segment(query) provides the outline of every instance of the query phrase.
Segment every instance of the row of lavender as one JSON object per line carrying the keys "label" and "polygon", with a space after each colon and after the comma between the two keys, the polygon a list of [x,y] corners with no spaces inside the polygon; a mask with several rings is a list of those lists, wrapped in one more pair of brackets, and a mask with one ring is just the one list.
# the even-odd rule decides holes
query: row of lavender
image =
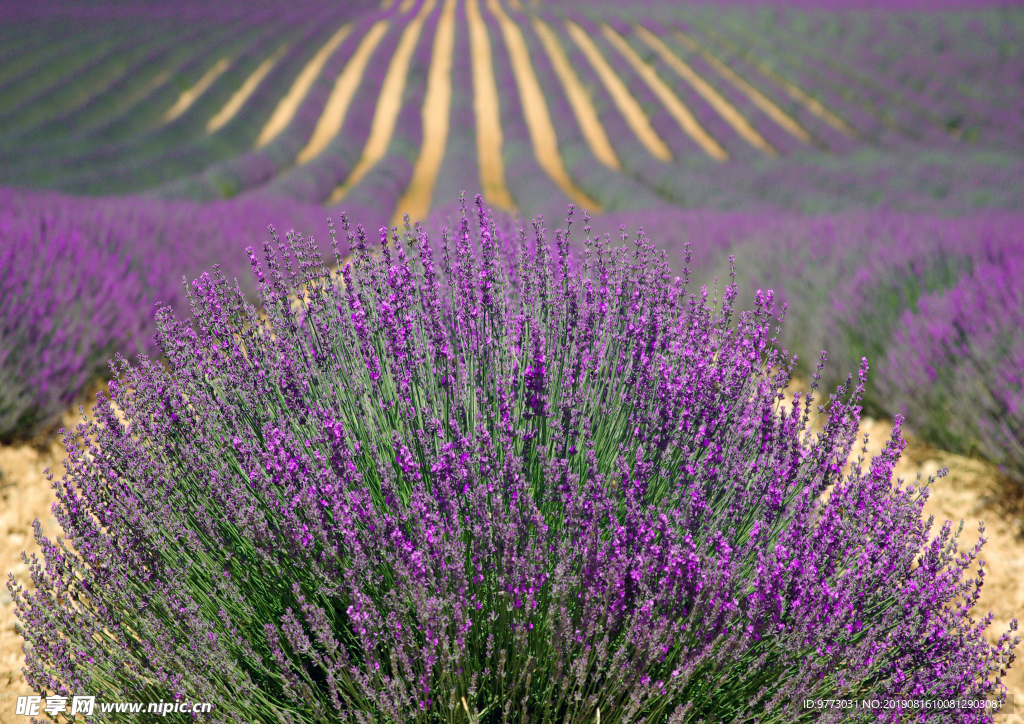
{"label": "row of lavender", "polygon": [[[593,96],[602,122],[624,167],[619,174],[604,168],[586,145],[548,59],[532,29],[527,14],[509,10],[521,26],[556,129],[561,154],[576,183],[608,209],[665,205],[738,209],[783,207],[802,211],[827,212],[870,207],[949,214],[965,213],[981,207],[1018,209],[1024,160],[1012,154],[992,154],[972,144],[956,143],[946,133],[911,145],[904,140],[884,148],[849,138],[797,104],[740,57],[722,55],[760,90],[834,152],[823,154],[790,138],[701,58],[673,40],[671,28],[685,27],[704,41],[706,36],[672,15],[662,26],[655,18],[646,22],[751,121],[758,131],[783,153],[783,159],[769,159],[740,141],[735,131],[697,94],[632,35],[630,22],[617,22],[613,13],[589,18],[570,13],[586,30],[647,112],[653,128],[668,144],[675,158],[670,164],[655,160],[638,141],[585,56],[567,36],[561,40],[574,68]],[[369,133],[369,114],[351,113],[327,153],[296,169],[268,152],[251,153],[168,187],[164,193],[204,198],[216,196],[219,188],[244,189],[268,182],[268,189],[306,201],[323,201],[353,166]],[[486,3],[480,11],[491,29],[492,59],[501,97],[501,122],[504,135],[503,157],[510,193],[525,215],[562,207],[569,201],[547,178],[534,159],[508,54]],[[373,199],[386,209],[396,203],[409,180],[421,135],[422,80],[430,63],[429,22],[410,65],[410,77],[389,153],[353,192],[356,199]],[[436,198],[445,199],[456,183],[479,174],[473,148],[471,59],[464,7],[458,6],[451,134]],[[724,164],[708,159],[680,130],[677,122],[600,32],[597,19],[609,19],[629,40],[635,51],[648,58],[713,135],[728,146],[734,160]],[[371,65],[352,107],[371,107],[387,66],[384,62]],[[304,104],[310,118],[287,132],[288,143],[297,148],[313,126],[316,104]],[[837,108],[850,113],[870,136],[879,122],[838,98]],[[386,59],[397,41],[398,30],[393,28],[376,52]],[[538,10],[554,29],[564,27],[560,13]]]}
{"label": "row of lavender", "polygon": [[[585,56],[569,38],[561,39],[574,68],[594,98],[601,121],[624,168],[618,174],[602,166],[585,143],[556,75],[525,14],[509,11],[521,23],[534,67],[548,104],[565,166],[579,186],[608,209],[657,206],[712,207],[724,209],[781,208],[822,213],[870,207],[957,215],[983,207],[1018,209],[1024,160],[1012,154],[997,154],[939,135],[940,144],[901,144],[884,148],[848,138],[801,106],[792,104],[780,87],[760,78],[759,91],[789,113],[834,153],[823,155],[788,136],[699,57],[687,55],[685,47],[673,41],[671,28],[681,26],[678,20],[646,22],[746,116],[766,139],[783,152],[784,158],[771,160],[738,140],[735,132],[707,103],[655,57],[648,57],[715,137],[728,144],[734,159],[724,164],[709,159],[680,132],[677,122],[589,18],[575,16],[650,116],[651,126],[668,144],[675,158],[670,164],[656,160],[637,139]],[[370,114],[350,113],[328,151],[304,166],[289,168],[288,159],[271,150],[248,154],[167,187],[162,193],[198,198],[214,198],[223,187],[238,190],[266,184],[267,190],[312,202],[323,201],[352,168],[369,133]],[[526,216],[562,208],[569,201],[536,164],[507,50],[497,29],[491,39],[495,76],[500,88],[504,170],[511,195]],[[352,193],[355,204],[374,199],[385,221],[410,180],[421,135],[422,80],[430,63],[429,22],[410,65],[410,78],[388,154]],[[453,69],[452,127],[435,199],[447,199],[464,179],[477,177],[469,39],[463,5],[457,8],[455,65]],[[371,107],[387,67],[373,63],[353,102],[353,107]],[[314,124],[316,104],[308,103],[309,118],[284,133],[281,147],[298,148]],[[608,17],[640,54],[650,55],[625,23]],[[376,52],[385,59],[397,42],[398,29],[392,29]],[[757,70],[739,58],[724,56],[748,78],[759,79]],[[553,29],[563,27],[560,14],[537,10]],[[484,19],[494,24],[486,6],[481,8]],[[867,129],[878,123],[857,117]]]}
{"label": "row of lavender", "polygon": [[[134,191],[190,175],[248,152],[279,101],[314,54],[345,21],[364,14],[375,2],[349,3],[343,8],[314,0],[293,5],[257,3],[252,6],[220,5],[211,10],[199,5],[185,7],[180,15],[169,15],[156,6],[125,10],[116,0],[92,7],[63,6],[49,12],[22,2],[25,18],[18,18],[27,36],[5,45],[0,66],[0,115],[6,131],[0,142],[0,164],[7,184],[60,188],[93,194]],[[217,134],[208,133],[208,123],[268,59],[274,60],[262,80],[246,99],[244,106]],[[208,87],[177,117],[166,116],[185,90],[195,87],[224,60],[228,65],[211,77]],[[325,75],[310,95],[322,104],[330,84]]]}
{"label": "row of lavender", "polygon": [[93,199],[0,189],[0,440],[30,436],[49,428],[92,382],[105,374],[107,362],[114,354],[153,353],[153,317],[159,302],[185,312],[182,277],[194,278],[214,264],[223,263],[226,274],[248,281],[242,248],[265,238],[267,223],[321,229],[327,215],[319,209],[272,197],[206,204],[141,199]]}
{"label": "row of lavender", "polygon": [[1021,77],[1016,71],[1022,61],[1019,40],[1024,17],[1008,8],[983,12],[961,6],[960,12],[903,14],[840,14],[827,17],[825,13],[781,16],[766,37],[805,50],[804,56],[818,73],[838,73],[841,80],[853,79],[862,101],[904,116],[911,124],[949,134],[952,139],[972,141],[984,137],[987,143],[1009,150],[1021,147],[1020,119],[1024,109]]}

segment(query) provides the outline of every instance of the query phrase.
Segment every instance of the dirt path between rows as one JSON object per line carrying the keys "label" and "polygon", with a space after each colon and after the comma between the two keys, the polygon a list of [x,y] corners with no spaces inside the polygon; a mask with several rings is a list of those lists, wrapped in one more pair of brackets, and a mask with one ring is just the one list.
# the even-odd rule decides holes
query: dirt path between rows
{"label": "dirt path between rows", "polygon": [[[976,615],[992,611],[996,620],[990,630],[993,639],[1007,628],[1012,617],[1024,618],[1024,538],[1020,513],[1006,505],[1007,490],[991,467],[981,462],[939,451],[911,441],[896,473],[901,477],[912,481],[920,471],[925,477],[946,466],[951,473],[934,485],[925,512],[935,516],[936,529],[944,520],[965,521],[961,547],[969,547],[978,540],[978,521],[985,521],[987,542],[982,555],[986,562],[987,577]],[[5,581],[9,570],[20,580],[28,585],[28,568],[21,560],[21,551],[39,552],[32,535],[32,520],[39,518],[45,536],[60,535],[60,528],[50,510],[55,498],[43,471],[49,466],[58,479],[62,471],[63,449],[57,440],[45,447],[21,446],[0,446],[0,568]],[[22,640],[15,630],[14,607],[5,586],[0,589],[0,724],[26,723],[28,718],[15,716],[16,696],[30,693],[20,669],[23,665]],[[998,715],[1000,724],[1024,724],[1024,656],[1005,681],[1016,704],[1016,713]],[[861,431],[870,435],[869,456],[878,453],[892,430],[891,421],[864,419]],[[65,424],[75,424],[76,418],[70,415]]]}

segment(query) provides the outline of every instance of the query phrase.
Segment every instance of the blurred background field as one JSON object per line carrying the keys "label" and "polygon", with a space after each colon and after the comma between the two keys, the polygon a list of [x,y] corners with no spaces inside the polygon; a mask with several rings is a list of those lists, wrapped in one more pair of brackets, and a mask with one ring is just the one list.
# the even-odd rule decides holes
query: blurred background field
{"label": "blurred background field", "polygon": [[[100,1],[44,4],[18,1],[0,4],[0,443],[0,563],[25,578],[16,554],[31,543],[30,516],[49,524],[44,466],[60,464],[52,433],[103,378],[112,354],[155,354],[153,312],[159,302],[188,313],[183,283],[215,264],[248,285],[246,246],[260,249],[270,225],[315,236],[329,262],[333,258],[326,220],[345,212],[372,237],[407,212],[437,235],[463,191],[524,222],[541,213],[554,229],[571,203],[591,211],[593,233],[635,236],[640,227],[682,274],[684,243],[691,244],[694,277],[709,284],[728,275],[728,255],[735,255],[744,304],[758,288],[774,288],[790,306],[783,340],[808,377],[822,349],[829,350],[826,382],[836,385],[866,356],[872,367],[866,410],[881,425],[903,413],[915,439],[903,472],[951,465],[929,506],[941,518],[989,521],[991,573],[982,605],[996,608],[1001,623],[1024,608],[1019,503],[1024,467],[1024,9],[1013,3],[974,1],[536,3],[529,0],[429,0],[178,3]],[[0,696],[19,689],[12,606],[0,593]],[[1013,674],[1019,705],[1024,707],[1024,680]]]}

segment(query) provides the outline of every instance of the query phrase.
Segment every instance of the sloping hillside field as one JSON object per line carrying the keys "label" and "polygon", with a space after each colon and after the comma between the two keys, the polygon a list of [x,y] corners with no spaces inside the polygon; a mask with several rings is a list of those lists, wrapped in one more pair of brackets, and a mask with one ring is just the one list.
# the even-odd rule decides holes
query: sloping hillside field
{"label": "sloping hillside field", "polygon": [[3,0],[0,4],[0,571],[11,575],[0,597],[0,720],[403,723],[1024,722],[1016,620],[1024,606],[1024,6],[1000,0],[664,0],[84,1]]}
{"label": "sloping hillside field", "polygon": [[483,192],[486,203],[530,215],[545,206],[561,211],[568,202],[608,211],[658,204],[728,208],[767,204],[816,213],[863,206],[946,213],[1017,208],[1021,200],[1024,98],[1019,74],[1022,14],[1013,8],[911,13],[883,9],[809,12],[740,6],[721,8],[672,4],[527,6],[520,2],[437,0],[358,9],[358,3],[232,6],[170,13],[144,4],[128,12],[115,3],[87,5],[76,16],[51,5],[42,16],[9,10],[0,76],[0,183],[91,195],[139,193],[205,200],[261,190],[336,209],[368,205],[396,219],[406,210],[419,219],[466,183]]}

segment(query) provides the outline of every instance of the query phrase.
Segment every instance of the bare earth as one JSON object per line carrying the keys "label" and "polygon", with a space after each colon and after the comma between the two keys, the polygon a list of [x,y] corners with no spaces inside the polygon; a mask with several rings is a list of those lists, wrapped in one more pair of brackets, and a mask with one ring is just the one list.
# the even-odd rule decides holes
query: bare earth
{"label": "bare earth", "polygon": [[0,446],[0,530],[0,570],[4,584],[0,591],[0,720],[3,724],[26,723],[28,718],[15,715],[16,696],[30,694],[21,671],[24,661],[21,649],[23,641],[15,630],[14,606],[5,584],[10,570],[20,582],[29,583],[28,567],[21,559],[21,551],[26,550],[30,553],[40,551],[33,538],[32,521],[38,518],[42,524],[44,534],[51,538],[61,533],[60,526],[49,508],[56,499],[42,470],[50,466],[58,479],[62,470],[60,463],[64,456],[62,447],[56,440],[48,450],[42,451],[27,445],[14,447]]}
{"label": "bare earth", "polygon": [[[935,450],[911,441],[898,470],[899,476],[912,481],[920,471],[925,477],[946,466],[951,474],[935,483],[925,510],[936,518],[935,527],[946,520],[965,521],[962,547],[968,547],[978,540],[978,522],[985,521],[987,541],[982,556],[987,562],[987,576],[977,616],[992,610],[996,620],[990,630],[993,639],[1007,628],[1012,617],[1024,618],[1024,539],[1020,509],[1005,501],[1013,497],[990,466],[978,461]],[[56,440],[41,448],[30,446],[0,446],[0,566],[5,582],[9,570],[24,584],[29,585],[27,566],[21,561],[21,551],[39,552],[32,535],[32,520],[39,518],[45,535],[52,538],[61,532],[50,508],[55,498],[43,471],[48,466],[59,480],[64,453],[61,444]],[[30,694],[21,671],[23,665],[22,640],[15,630],[14,607],[5,586],[0,589],[0,724],[25,723],[27,718],[15,716],[16,696]],[[1024,657],[1005,680],[1016,705],[1016,713],[1000,714],[996,719],[1003,724],[1024,724]],[[870,434],[869,455],[878,453],[891,431],[891,421],[864,419],[861,431]],[[75,417],[69,415],[65,424],[74,425]]]}

